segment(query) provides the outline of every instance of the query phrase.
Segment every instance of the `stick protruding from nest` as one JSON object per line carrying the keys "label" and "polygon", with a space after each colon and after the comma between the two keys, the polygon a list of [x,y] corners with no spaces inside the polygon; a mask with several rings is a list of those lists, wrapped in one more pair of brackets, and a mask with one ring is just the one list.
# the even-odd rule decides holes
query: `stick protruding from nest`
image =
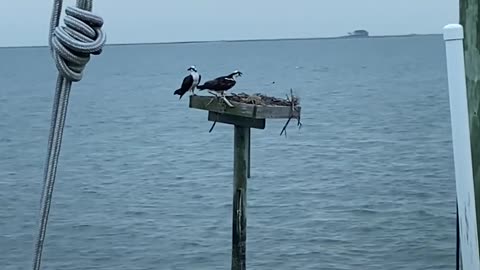
{"label": "stick protruding from nest", "polygon": [[[290,89],[290,96],[287,95],[287,99],[290,103],[291,110],[290,114],[291,114],[281,131],[280,133],[280,137],[283,133],[285,133],[285,137],[287,137],[287,130],[286,130],[290,121],[294,116],[294,111],[298,111],[297,107],[299,102],[299,101],[298,97],[294,96],[293,93],[293,89]],[[298,114],[297,119],[297,125],[299,128],[299,130],[302,126],[302,124],[300,120],[300,114]]]}

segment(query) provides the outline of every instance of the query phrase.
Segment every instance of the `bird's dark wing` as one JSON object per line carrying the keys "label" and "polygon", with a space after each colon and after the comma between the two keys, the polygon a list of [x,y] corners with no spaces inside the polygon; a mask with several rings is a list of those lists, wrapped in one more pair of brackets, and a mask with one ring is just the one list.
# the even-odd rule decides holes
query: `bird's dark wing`
{"label": "bird's dark wing", "polygon": [[215,78],[214,80],[210,80],[204,83],[203,86],[207,89],[212,89],[213,86],[214,88],[217,83]]}
{"label": "bird's dark wing", "polygon": [[200,74],[198,75],[199,77],[198,82],[198,86],[201,82],[201,78],[202,78]]}
{"label": "bird's dark wing", "polygon": [[186,90],[190,88],[190,87],[193,83],[193,77],[190,75],[189,75],[185,77],[182,82],[181,89],[185,89]]}
{"label": "bird's dark wing", "polygon": [[219,77],[212,80],[206,82],[198,88],[201,89],[207,89],[217,91],[224,91],[228,90],[233,87],[236,83],[236,81],[234,80],[228,79],[225,77]]}
{"label": "bird's dark wing", "polygon": [[219,90],[224,91],[228,90],[233,87],[236,83],[236,81],[235,80],[231,80],[223,78],[222,78],[217,81],[216,89],[214,90]]}

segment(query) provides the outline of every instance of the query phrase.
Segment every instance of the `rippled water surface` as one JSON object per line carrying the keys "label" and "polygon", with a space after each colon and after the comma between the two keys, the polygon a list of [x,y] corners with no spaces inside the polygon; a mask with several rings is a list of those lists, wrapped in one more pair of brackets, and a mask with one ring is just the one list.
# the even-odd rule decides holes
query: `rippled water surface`
{"label": "rippled water surface", "polygon": [[[252,130],[252,177],[248,183],[247,267],[251,269],[423,269],[453,269],[455,262],[455,196],[444,47],[440,36],[364,39],[110,46],[89,63],[83,80],[73,85],[44,253],[44,269],[80,270],[91,269],[117,270],[184,269],[230,269],[233,141],[233,128],[219,123],[211,134],[206,112],[188,108],[188,97],[180,100],[173,94],[190,65],[195,64],[205,80],[238,69],[244,73],[233,91],[262,92],[283,97],[292,88],[301,97],[303,129],[297,130],[294,122],[289,126],[287,138],[278,136],[285,120],[268,120],[266,130]],[[2,270],[29,269],[32,260],[33,235],[37,218],[56,71],[47,48],[0,49],[0,265]]]}

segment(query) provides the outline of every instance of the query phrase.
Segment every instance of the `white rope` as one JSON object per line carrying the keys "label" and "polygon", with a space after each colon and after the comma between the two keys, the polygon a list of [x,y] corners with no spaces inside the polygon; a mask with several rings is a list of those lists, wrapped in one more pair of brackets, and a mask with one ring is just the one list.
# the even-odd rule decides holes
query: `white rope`
{"label": "white rope", "polygon": [[92,8],[92,0],[77,0],[77,7],[67,7],[65,11],[66,15],[64,21],[66,26],[59,26],[60,17],[63,1],[61,0],[54,0],[49,36],[49,43],[53,58],[59,73],[57,79],[56,90],[54,98],[50,131],[48,142],[48,150],[46,163],[44,171],[44,179],[41,199],[40,220],[39,229],[35,245],[33,267],[34,270],[40,270],[41,259],[51,202],[62,138],[68,103],[72,82],[76,82],[81,80],[83,75],[83,71],[90,58],[90,54],[100,54],[107,38],[101,28],[103,25],[103,19],[91,12]]}

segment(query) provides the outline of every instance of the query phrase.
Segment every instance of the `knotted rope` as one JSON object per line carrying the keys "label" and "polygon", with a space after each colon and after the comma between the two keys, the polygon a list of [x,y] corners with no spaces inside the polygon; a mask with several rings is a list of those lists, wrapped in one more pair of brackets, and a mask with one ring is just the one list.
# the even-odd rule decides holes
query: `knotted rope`
{"label": "knotted rope", "polygon": [[90,54],[100,54],[107,38],[101,28],[103,25],[103,19],[91,12],[92,8],[92,0],[77,0],[76,7],[67,7],[65,11],[66,15],[64,20],[65,26],[59,26],[59,23],[63,0],[54,0],[49,36],[49,43],[53,58],[59,73],[57,79],[56,88],[53,105],[50,132],[48,142],[48,150],[44,174],[44,179],[41,199],[40,220],[39,229],[35,245],[33,268],[35,270],[39,270],[40,268],[43,246],[47,225],[56,173],[68,103],[72,82],[76,82],[81,80],[83,75],[83,71],[90,58]]}

